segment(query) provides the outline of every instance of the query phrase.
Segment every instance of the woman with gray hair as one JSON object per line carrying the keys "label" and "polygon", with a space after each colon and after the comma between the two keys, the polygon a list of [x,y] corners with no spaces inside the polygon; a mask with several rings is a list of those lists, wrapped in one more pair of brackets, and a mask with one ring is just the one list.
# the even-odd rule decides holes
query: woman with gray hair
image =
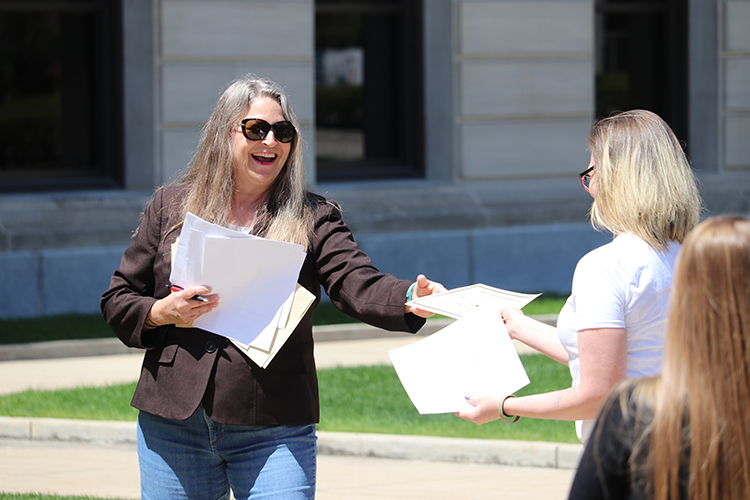
{"label": "woman with gray hair", "polygon": [[506,308],[502,314],[510,336],[569,367],[573,383],[569,389],[518,397],[510,395],[477,395],[468,399],[475,408],[459,413],[461,417],[481,425],[492,420],[525,417],[575,421],[578,438],[586,442],[594,421],[609,392],[623,379],[654,376],[660,374],[666,329],[667,309],[675,260],[682,241],[698,222],[702,207],[695,177],[679,142],[670,128],[659,116],[647,110],[631,110],[602,119],[592,126],[588,143],[591,156],[588,168],[579,175],[583,187],[594,199],[591,209],[591,221],[595,228],[613,233],[613,241],[588,253],[577,264],[573,278],[571,295],[562,309],[555,328],[528,317],[517,308]]}
{"label": "woman with gray hair", "polygon": [[[202,132],[196,155],[178,183],[157,190],[100,303],[105,319],[126,346],[146,349],[141,375],[131,404],[139,410],[138,441],[142,498],[229,498],[230,488],[237,500],[252,497],[302,499],[315,497],[316,453],[315,425],[319,420],[318,388],[313,353],[312,312],[319,303],[321,285],[337,308],[357,319],[388,330],[416,332],[430,313],[404,305],[409,299],[444,291],[443,286],[420,275],[414,283],[379,272],[356,244],[335,202],[305,191],[299,125],[282,88],[274,82],[250,75],[233,83],[220,98]],[[288,340],[266,368],[261,368],[238,349],[228,338],[197,328],[178,328],[217,308],[220,298],[205,286],[194,286],[170,294],[171,250],[188,211],[209,222],[265,238],[300,244],[307,253],[297,281],[316,298]],[[192,300],[198,294],[206,301]]]}

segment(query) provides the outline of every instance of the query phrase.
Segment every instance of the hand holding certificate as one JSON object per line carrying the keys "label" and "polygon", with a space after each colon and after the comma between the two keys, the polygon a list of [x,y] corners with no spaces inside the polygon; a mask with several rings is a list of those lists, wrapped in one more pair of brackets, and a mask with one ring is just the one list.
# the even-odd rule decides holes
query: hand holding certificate
{"label": "hand holding certificate", "polygon": [[466,396],[488,393],[508,395],[527,385],[529,380],[498,311],[490,309],[482,309],[415,343],[391,350],[389,354],[395,369],[407,393],[420,414],[453,413],[469,408]]}

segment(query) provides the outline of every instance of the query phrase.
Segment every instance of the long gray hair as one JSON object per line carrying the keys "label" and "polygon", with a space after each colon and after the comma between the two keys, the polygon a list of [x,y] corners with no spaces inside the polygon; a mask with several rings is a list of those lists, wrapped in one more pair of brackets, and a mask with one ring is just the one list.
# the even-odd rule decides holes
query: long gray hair
{"label": "long gray hair", "polygon": [[190,212],[210,222],[225,226],[231,206],[235,184],[232,143],[232,128],[244,118],[250,105],[261,97],[268,97],[278,101],[284,117],[293,124],[297,133],[292,141],[289,155],[285,164],[271,188],[268,201],[257,214],[253,233],[271,239],[296,243],[308,248],[312,227],[312,213],[306,197],[299,122],[282,87],[273,81],[249,74],[232,83],[220,97],[209,119],[202,129],[196,152],[185,172],[177,182],[186,183],[189,187],[179,209],[179,221],[184,220],[185,213]]}

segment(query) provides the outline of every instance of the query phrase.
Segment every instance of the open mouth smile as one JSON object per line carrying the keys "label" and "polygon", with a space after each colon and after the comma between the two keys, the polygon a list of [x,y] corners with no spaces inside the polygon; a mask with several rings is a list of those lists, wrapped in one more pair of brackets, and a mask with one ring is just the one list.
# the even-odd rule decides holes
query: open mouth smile
{"label": "open mouth smile", "polygon": [[252,155],[255,160],[260,163],[264,164],[268,164],[273,163],[276,159],[278,155],[274,153],[263,152],[261,153],[253,153]]}

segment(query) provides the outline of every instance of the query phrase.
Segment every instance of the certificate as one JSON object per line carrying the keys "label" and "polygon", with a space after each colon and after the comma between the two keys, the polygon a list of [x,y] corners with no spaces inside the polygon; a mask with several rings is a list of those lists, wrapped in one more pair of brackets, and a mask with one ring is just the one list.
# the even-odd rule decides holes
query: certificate
{"label": "certificate", "polygon": [[506,307],[512,306],[520,309],[542,294],[526,294],[499,289],[482,284],[475,285],[452,289],[445,292],[415,299],[407,303],[407,305],[456,319],[462,318],[482,308],[489,308],[500,311]]}
{"label": "certificate", "polygon": [[455,322],[428,337],[405,346],[389,351],[390,358],[404,388],[420,414],[451,413],[470,408],[465,397],[492,394],[502,397],[509,395],[528,384],[529,379],[497,309],[482,309]]}

